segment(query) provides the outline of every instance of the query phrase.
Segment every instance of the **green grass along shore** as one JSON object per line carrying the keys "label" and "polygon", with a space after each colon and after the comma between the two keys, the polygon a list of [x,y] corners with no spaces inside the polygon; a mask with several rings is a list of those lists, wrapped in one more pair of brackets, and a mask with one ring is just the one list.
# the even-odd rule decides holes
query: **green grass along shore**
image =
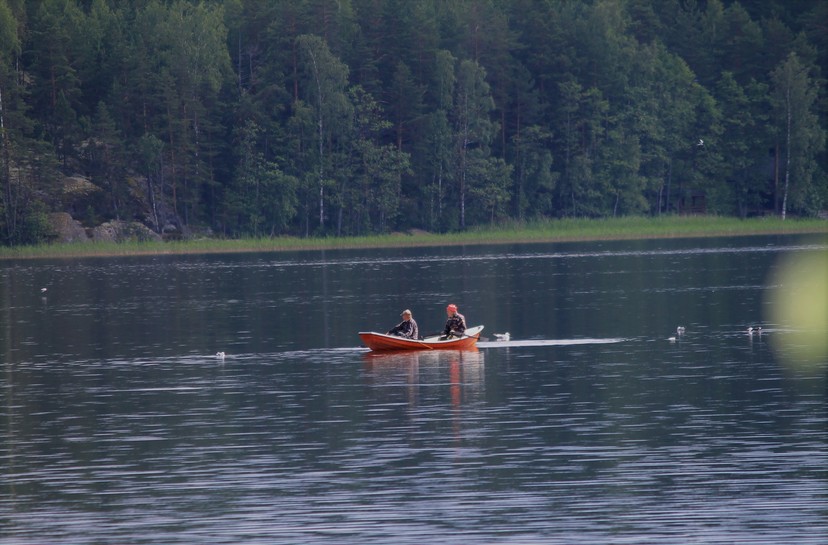
{"label": "green grass along shore", "polygon": [[820,219],[799,219],[761,218],[743,219],[715,216],[668,216],[659,218],[633,217],[602,219],[565,219],[473,229],[462,232],[443,234],[434,234],[422,231],[358,237],[327,237],[313,238],[283,237],[252,239],[204,239],[164,242],[87,243],[56,244],[0,248],[0,259],[62,258],[69,257],[208,254],[219,253],[299,251],[308,250],[416,247],[434,246],[615,240],[763,235],[774,234],[828,234],[828,221]]}

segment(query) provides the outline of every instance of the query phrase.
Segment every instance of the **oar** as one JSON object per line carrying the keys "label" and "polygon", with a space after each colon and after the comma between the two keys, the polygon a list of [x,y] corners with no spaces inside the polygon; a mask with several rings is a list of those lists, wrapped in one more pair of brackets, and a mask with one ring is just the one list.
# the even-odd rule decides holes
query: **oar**
{"label": "oar", "polygon": [[[440,332],[430,333],[423,336],[424,339],[431,337],[437,336],[441,337],[443,336],[443,332],[441,330]],[[473,337],[468,335],[464,332],[465,333],[459,334],[459,335],[455,333],[449,338],[453,338],[460,339],[466,337]],[[478,336],[478,340],[482,340],[481,337]]]}
{"label": "oar", "polygon": [[[480,341],[486,342],[490,339],[488,337],[484,337],[482,336],[478,333],[476,336],[479,342]],[[465,338],[463,337],[470,338],[474,337],[474,336],[467,335],[464,331],[464,333],[458,336],[455,336],[455,338]]]}
{"label": "oar", "polygon": [[[465,332],[460,334],[455,333],[451,333],[449,337],[445,340],[453,339],[451,338],[460,339],[461,339],[465,337],[471,338],[472,336],[467,335]],[[444,336],[440,333],[436,335]]]}

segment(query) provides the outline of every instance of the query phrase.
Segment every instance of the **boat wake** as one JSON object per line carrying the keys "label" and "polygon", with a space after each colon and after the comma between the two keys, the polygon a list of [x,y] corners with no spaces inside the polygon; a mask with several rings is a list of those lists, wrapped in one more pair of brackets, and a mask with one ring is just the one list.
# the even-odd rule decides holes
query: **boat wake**
{"label": "boat wake", "polygon": [[520,340],[498,341],[480,341],[476,344],[478,348],[501,348],[524,347],[557,346],[585,345],[596,344],[610,344],[623,342],[626,338],[581,338],[579,339],[536,339]]}

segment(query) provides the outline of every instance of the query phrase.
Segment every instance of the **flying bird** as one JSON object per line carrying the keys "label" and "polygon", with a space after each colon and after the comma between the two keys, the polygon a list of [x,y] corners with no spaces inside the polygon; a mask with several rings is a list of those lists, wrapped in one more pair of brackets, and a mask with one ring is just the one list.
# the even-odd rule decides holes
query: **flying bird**
{"label": "flying bird", "polygon": [[704,142],[703,139],[699,139],[697,145],[698,146],[704,146]]}

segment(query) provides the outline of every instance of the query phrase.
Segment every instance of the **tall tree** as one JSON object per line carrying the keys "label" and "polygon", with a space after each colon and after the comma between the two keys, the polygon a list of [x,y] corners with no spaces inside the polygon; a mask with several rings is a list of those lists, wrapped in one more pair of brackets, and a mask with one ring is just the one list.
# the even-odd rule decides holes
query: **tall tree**
{"label": "tall tree", "polygon": [[490,158],[490,146],[499,126],[490,117],[494,107],[494,101],[491,96],[489,86],[485,78],[485,70],[476,62],[469,60],[460,61],[457,71],[457,81],[453,113],[454,129],[454,144],[456,167],[456,178],[459,203],[459,228],[466,229],[466,209],[469,186],[479,181],[472,174],[483,169],[481,163]]}
{"label": "tall tree", "polygon": [[527,216],[535,218],[548,217],[554,215],[554,191],[560,173],[553,171],[553,157],[552,153],[553,145],[551,132],[535,124],[524,129],[513,138],[521,140],[513,146],[519,151],[516,158],[515,167],[517,219],[521,221]]}
{"label": "tall tree", "polygon": [[469,193],[477,204],[477,208],[482,219],[487,216],[491,224],[507,214],[507,205],[510,199],[513,167],[502,158],[488,157],[481,160],[473,161],[470,165],[470,172],[477,182],[469,188]]}
{"label": "tall tree", "polygon": [[74,160],[77,146],[76,138],[80,132],[78,124],[78,108],[81,95],[80,82],[75,65],[75,44],[71,34],[72,30],[83,26],[83,15],[75,3],[61,0],[46,0],[38,3],[31,22],[32,45],[25,55],[33,82],[31,90],[34,109],[45,137],[51,142],[59,156],[65,170],[71,170],[70,163]]}
{"label": "tall tree", "polygon": [[[229,80],[230,69],[229,58],[225,43],[226,29],[222,10],[202,4],[192,5],[187,0],[178,0],[169,7],[168,14],[161,31],[167,43],[163,44],[162,56],[167,65],[171,67],[172,87],[166,94],[167,129],[170,151],[169,165],[173,207],[183,218],[184,224],[188,223],[191,212],[195,210],[200,189],[209,179],[209,168],[206,163],[211,137],[209,111],[216,111],[217,95],[223,84]],[[179,199],[178,183],[182,185]]]}
{"label": "tall tree", "polygon": [[645,196],[646,178],[640,174],[641,148],[638,136],[632,128],[623,119],[623,115],[609,119],[606,140],[600,151],[601,168],[596,177],[599,190],[604,196],[602,213],[614,217],[621,215],[637,215],[647,212],[648,204]]}
{"label": "tall tree", "polygon": [[325,188],[328,184],[326,147],[335,136],[340,136],[349,118],[351,107],[346,92],[348,77],[348,67],[334,56],[323,39],[313,35],[303,35],[298,38],[299,47],[304,59],[304,69],[307,75],[305,81],[305,94],[308,103],[313,105],[315,114],[317,163],[316,178],[318,193],[319,228],[324,230],[325,220]]}
{"label": "tall tree", "polygon": [[602,198],[591,186],[597,166],[598,151],[604,136],[604,125],[610,105],[597,88],[584,89],[575,80],[559,84],[561,99],[559,110],[561,125],[559,140],[563,150],[563,174],[562,183],[558,185],[559,199],[564,212],[572,216],[595,216],[601,208],[596,199]]}
{"label": "tall tree", "polygon": [[10,245],[42,243],[49,235],[45,214],[48,210],[45,201],[54,195],[55,191],[47,181],[57,177],[57,164],[52,145],[34,136],[34,123],[27,101],[26,82],[22,72],[23,28],[24,11],[22,7],[11,2],[0,2],[0,166],[0,179],[2,183],[2,193],[0,197],[0,233],[3,243]]}
{"label": "tall tree", "polygon": [[656,214],[677,209],[685,191],[690,189],[696,181],[694,177],[694,156],[698,151],[698,144],[701,139],[710,144],[717,128],[698,123],[697,108],[705,90],[696,82],[694,73],[682,59],[671,53],[659,41],[640,49],[635,59],[629,96],[631,100],[626,117],[633,127],[641,146],[641,173],[648,179],[645,185],[645,191],[650,201],[651,210]]}
{"label": "tall tree", "polygon": [[389,96],[394,130],[394,143],[399,150],[403,150],[408,147],[416,130],[421,123],[423,112],[423,98],[425,91],[415,80],[411,71],[405,63],[400,62],[396,66],[390,88]]}
{"label": "tall tree", "polygon": [[429,203],[428,224],[431,229],[437,227],[443,230],[446,226],[443,211],[447,185],[453,176],[452,161],[452,130],[449,116],[454,107],[454,94],[456,85],[455,58],[451,53],[445,50],[439,50],[435,56],[434,80],[429,87],[431,91],[430,98],[435,108],[428,118],[428,126],[426,132],[426,143],[425,162],[422,166],[428,175]]}
{"label": "tall tree", "polygon": [[127,205],[129,199],[126,184],[128,170],[123,151],[124,145],[122,136],[105,102],[100,101],[92,121],[92,134],[85,144],[85,167],[90,175],[92,183],[102,188],[107,196],[105,209],[98,211],[103,217],[120,219],[133,216]]}
{"label": "tall tree", "polygon": [[817,88],[809,76],[807,67],[803,66],[796,54],[792,53],[772,73],[774,111],[780,143],[783,149],[784,159],[784,183],[781,210],[782,219],[786,218],[789,198],[793,209],[804,212],[812,212],[818,210],[821,205],[818,193],[813,185],[816,164],[812,159],[824,149],[826,132],[819,126],[817,116],[813,111],[817,95]]}
{"label": "tall tree", "polygon": [[[382,144],[381,133],[391,127],[392,123],[384,119],[381,109],[372,96],[357,85],[351,92],[355,120],[353,144],[357,165],[355,169],[355,175],[360,182],[359,201],[353,204],[356,209],[365,211],[366,223],[379,232],[384,232],[395,219],[398,212],[401,192],[401,177],[409,168],[409,154],[400,150],[392,143]],[[373,222],[370,217],[375,214],[376,218]],[[357,227],[364,223],[359,221]]]}
{"label": "tall tree", "polygon": [[763,164],[766,158],[770,134],[765,128],[767,124],[767,85],[752,82],[746,87],[741,87],[731,72],[724,72],[715,90],[722,113],[723,133],[717,144],[724,158],[720,175],[728,182],[710,195],[725,193],[718,198],[710,200],[709,210],[722,214],[736,213],[741,217],[762,210],[770,193],[769,180]]}
{"label": "tall tree", "polygon": [[72,30],[71,39],[77,51],[77,74],[81,91],[79,117],[93,117],[103,101],[108,108],[112,99],[113,83],[118,74],[118,68],[124,55],[127,40],[123,34],[126,24],[126,15],[123,9],[115,8],[116,3],[105,0],[92,0],[78,26]]}
{"label": "tall tree", "polygon": [[254,121],[248,120],[240,129],[237,136],[238,164],[235,173],[235,178],[228,195],[232,217],[236,228],[255,237],[267,235],[272,236],[281,232],[295,216],[297,203],[296,192],[297,180],[292,176],[286,175],[274,162],[267,160],[261,149],[261,131]]}
{"label": "tall tree", "polygon": [[14,196],[14,190],[11,173],[12,167],[12,141],[8,127],[9,121],[7,112],[10,95],[9,88],[14,85],[15,79],[10,72],[9,67],[13,64],[13,60],[19,55],[20,45],[17,32],[17,19],[4,1],[0,6],[0,161],[2,165],[0,172],[2,179],[2,195],[0,199],[0,209],[2,213],[2,222],[0,222],[4,242],[10,242],[16,229],[16,218]]}
{"label": "tall tree", "polygon": [[149,207],[149,215],[155,229],[161,231],[161,221],[165,214],[165,205],[159,194],[158,188],[163,175],[163,141],[152,134],[145,134],[139,141],[138,152],[142,161],[147,184],[147,196],[146,201]]}

